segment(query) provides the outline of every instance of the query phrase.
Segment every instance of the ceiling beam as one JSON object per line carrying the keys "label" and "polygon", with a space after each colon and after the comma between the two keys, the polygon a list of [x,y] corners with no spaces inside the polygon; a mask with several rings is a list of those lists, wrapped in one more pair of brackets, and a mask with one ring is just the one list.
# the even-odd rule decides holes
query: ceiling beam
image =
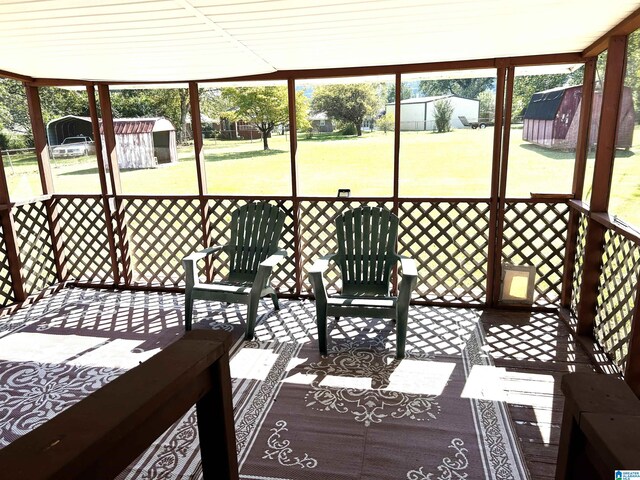
{"label": "ceiling beam", "polygon": [[615,26],[605,34],[589,46],[582,52],[582,56],[586,58],[593,57],[598,55],[607,49],[608,43],[610,38],[616,36],[626,36],[632,33],[636,30],[640,28],[640,7],[631,14]]}

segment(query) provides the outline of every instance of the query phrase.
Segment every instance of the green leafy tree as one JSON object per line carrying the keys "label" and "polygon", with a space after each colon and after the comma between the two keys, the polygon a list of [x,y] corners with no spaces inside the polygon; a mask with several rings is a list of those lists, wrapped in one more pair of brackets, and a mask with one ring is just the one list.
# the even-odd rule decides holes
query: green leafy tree
{"label": "green leafy tree", "polygon": [[182,143],[187,140],[187,117],[190,110],[189,94],[187,89],[172,89],[143,89],[114,91],[111,95],[112,109],[115,118],[164,117],[170,120],[176,128],[178,141]]}
{"label": "green leafy tree", "polygon": [[393,131],[395,126],[395,116],[393,112],[387,111],[384,116],[381,117],[377,122],[378,129],[382,130],[385,134],[389,131]]}
{"label": "green leafy tree", "polygon": [[446,99],[442,99],[434,103],[434,118],[436,126],[437,132],[440,133],[451,132],[451,120],[454,110],[454,108],[450,100]]}
{"label": "green leafy tree", "polygon": [[494,78],[464,78],[462,79],[424,80],[420,82],[420,91],[426,96],[433,96],[451,94],[466,98],[476,99],[480,93],[492,87],[494,82]]}
{"label": "green leafy tree", "polygon": [[[391,83],[393,84],[388,84],[386,96],[386,103],[395,103],[395,84]],[[401,93],[401,100],[410,99],[412,94],[411,90],[408,85],[402,82]]]}
{"label": "green leafy tree", "polygon": [[380,105],[375,87],[370,84],[339,84],[335,85],[326,85],[320,86],[314,90],[310,108],[315,112],[324,112],[330,117],[344,122],[353,124],[356,129],[357,136],[362,136],[362,124],[365,118],[374,115]]}
{"label": "green leafy tree", "polygon": [[495,107],[496,97],[495,93],[489,90],[487,90],[478,94],[479,106],[479,119],[485,121],[493,121],[495,118]]}
{"label": "green leafy tree", "polygon": [[[262,134],[264,151],[269,149],[268,137],[277,125],[286,125],[289,119],[288,96],[287,86],[267,86],[263,87],[242,87],[238,88],[232,87],[221,89],[221,101],[233,108],[225,114],[228,118],[245,121],[255,126]],[[308,122],[308,101],[304,96],[303,92],[297,92],[296,97],[296,117],[297,127],[303,129]]]}

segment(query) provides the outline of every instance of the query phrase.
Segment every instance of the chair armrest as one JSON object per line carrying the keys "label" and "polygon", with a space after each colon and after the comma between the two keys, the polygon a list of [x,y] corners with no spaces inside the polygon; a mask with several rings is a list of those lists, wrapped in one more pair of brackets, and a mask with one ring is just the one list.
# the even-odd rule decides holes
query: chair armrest
{"label": "chair armrest", "polygon": [[417,283],[417,269],[413,258],[399,256],[397,257],[401,264],[401,274],[402,278],[399,286],[398,303],[398,309],[408,308],[409,303],[411,298],[411,294]]}
{"label": "chair armrest", "polygon": [[279,250],[267,258],[260,264],[259,269],[265,267],[270,269],[272,268],[283,259],[288,256],[288,252],[285,250]]}
{"label": "chair armrest", "polygon": [[183,259],[182,262],[185,273],[186,288],[188,289],[199,283],[197,269],[197,261],[206,257],[206,256],[225,249],[227,247],[218,245],[216,246],[210,247],[197,252],[192,253]]}
{"label": "chair armrest", "polygon": [[328,267],[329,263],[336,255],[335,253],[324,256],[316,260],[309,271],[309,278],[313,288],[314,296],[317,302],[327,302],[327,294],[323,276]]}

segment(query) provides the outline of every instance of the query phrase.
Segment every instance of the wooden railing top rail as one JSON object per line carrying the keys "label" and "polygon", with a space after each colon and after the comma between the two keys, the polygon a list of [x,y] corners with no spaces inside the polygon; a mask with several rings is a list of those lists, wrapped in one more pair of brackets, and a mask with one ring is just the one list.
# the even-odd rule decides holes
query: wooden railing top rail
{"label": "wooden railing top rail", "polygon": [[228,332],[196,330],[187,334],[150,359],[119,377],[36,429],[13,442],[0,451],[0,468],[3,478],[46,479],[102,479],[113,478],[125,468],[164,431],[197,401],[200,439],[205,478],[237,479],[237,462],[228,360],[231,336]]}
{"label": "wooden railing top rail", "polygon": [[613,216],[605,213],[596,213],[592,212],[590,215],[591,219],[613,231],[621,235],[627,239],[639,245],[640,245],[640,233],[632,227]]}
{"label": "wooden railing top rail", "polygon": [[589,204],[586,203],[580,200],[577,200],[573,199],[568,202],[570,207],[571,208],[580,212],[586,215],[589,215],[590,211]]}

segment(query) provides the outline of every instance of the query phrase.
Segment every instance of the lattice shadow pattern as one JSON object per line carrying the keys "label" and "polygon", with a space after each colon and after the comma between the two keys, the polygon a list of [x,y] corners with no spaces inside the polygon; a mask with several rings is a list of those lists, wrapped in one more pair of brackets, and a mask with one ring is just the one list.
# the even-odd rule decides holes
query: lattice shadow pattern
{"label": "lattice shadow pattern", "polygon": [[52,201],[52,210],[57,217],[64,254],[64,259],[69,278],[91,283],[113,283],[108,235],[106,225],[105,214],[101,197],[97,196],[94,197],[55,197]]}
{"label": "lattice shadow pattern", "polygon": [[559,303],[561,291],[569,207],[566,203],[550,203],[508,202],[505,207],[505,216],[503,242],[502,261],[518,265],[532,265],[536,267],[536,280],[534,304],[540,306],[555,305]]}
{"label": "lattice shadow pattern", "polygon": [[199,200],[195,199],[166,198],[162,199],[137,198],[124,200],[124,217],[127,227],[127,233],[134,283],[169,285],[184,285],[184,273],[181,262],[186,255],[202,248],[202,227]]}
{"label": "lattice shadow pattern", "polygon": [[[335,232],[335,219],[347,209],[366,205],[371,206],[385,207],[391,210],[392,206],[391,202],[363,201],[347,201],[330,199],[326,201],[300,201],[300,223],[301,253],[303,272],[303,291],[311,294],[311,286],[308,276],[308,271],[316,260],[320,257],[337,251],[337,246]],[[332,262],[326,272],[326,287],[329,293],[339,292],[341,288],[340,272],[336,264]]]}
{"label": "lattice shadow pattern", "polygon": [[7,306],[15,302],[15,295],[13,289],[9,263],[6,245],[4,238],[4,231],[2,225],[0,225],[0,307]]}
{"label": "lattice shadow pattern", "polygon": [[[273,272],[271,284],[273,288],[280,293],[294,294],[296,287],[295,260],[294,253],[295,246],[293,220],[294,216],[293,207],[293,202],[289,200],[274,200],[270,202],[277,205],[286,213],[282,236],[278,247],[286,249],[289,254],[287,258],[276,266]],[[230,224],[232,212],[249,201],[242,199],[210,199],[207,206],[208,246],[228,244],[230,238]],[[212,271],[210,275],[210,279],[221,280],[228,275],[229,261],[225,253],[211,255]]]}
{"label": "lattice shadow pattern", "polygon": [[586,236],[588,220],[587,216],[583,213],[580,213],[578,227],[578,231],[576,245],[576,252],[574,260],[574,268],[572,280],[572,290],[570,310],[571,312],[571,322],[575,324],[577,316],[578,305],[580,300],[580,288],[584,266],[584,258],[586,242]]}
{"label": "lattice shadow pattern", "polygon": [[640,248],[635,243],[608,229],[605,234],[605,248],[603,256],[603,267],[600,277],[597,301],[597,311],[594,326],[594,332],[596,339],[618,367],[624,372],[628,354],[628,345],[635,300],[635,296],[640,272]]}
{"label": "lattice shadow pattern", "polygon": [[413,298],[447,301],[461,301],[471,303],[481,303],[485,300],[488,253],[489,207],[487,202],[472,203],[468,202],[402,202],[398,213],[400,217],[399,253],[413,257],[417,261],[419,280]]}
{"label": "lattice shadow pattern", "polygon": [[50,231],[46,206],[42,201],[36,201],[15,206],[13,211],[18,245],[22,267],[22,274],[25,292],[27,295],[38,292],[49,286],[57,283],[56,267]]}

